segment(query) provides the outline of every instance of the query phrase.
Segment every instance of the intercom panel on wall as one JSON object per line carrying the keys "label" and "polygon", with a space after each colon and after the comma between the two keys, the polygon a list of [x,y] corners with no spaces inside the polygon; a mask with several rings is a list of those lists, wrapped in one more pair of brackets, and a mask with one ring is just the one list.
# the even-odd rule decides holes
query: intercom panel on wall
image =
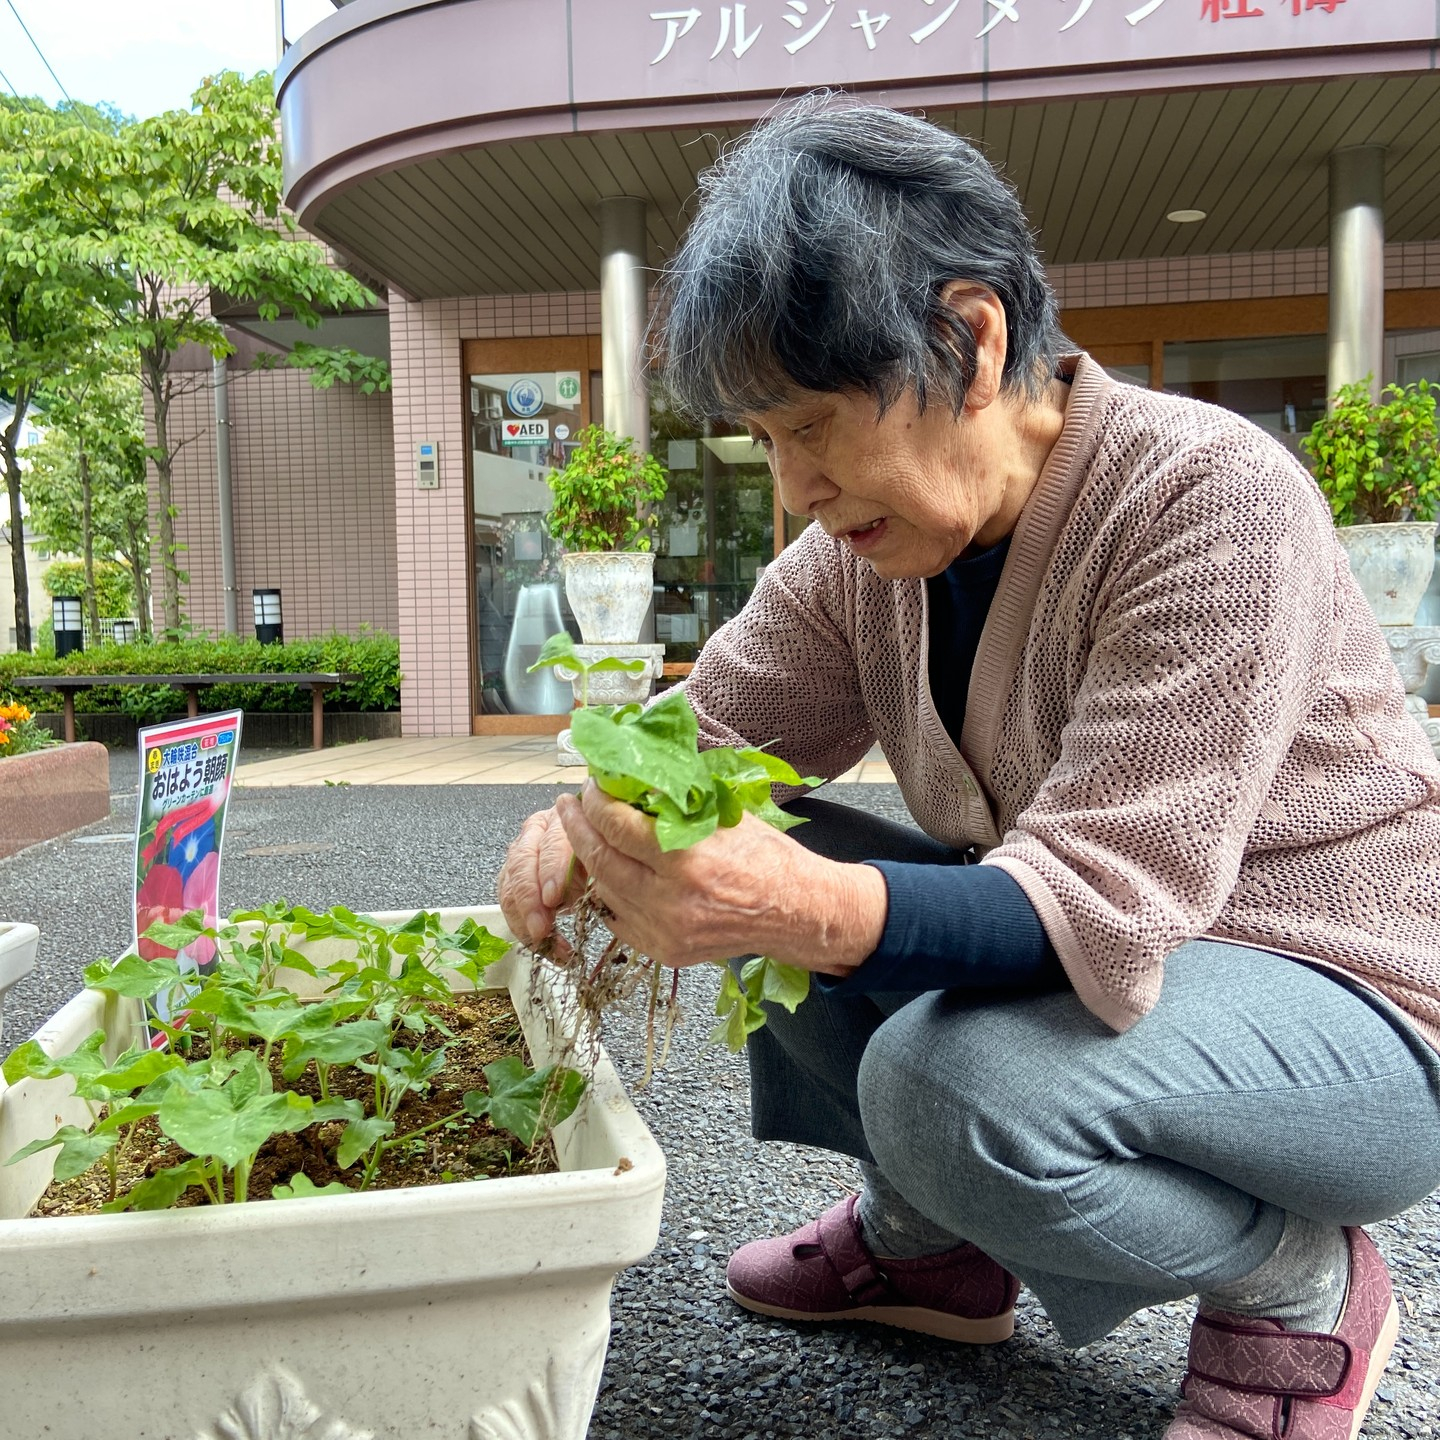
{"label": "intercom panel on wall", "polygon": [[441,488],[438,467],[438,443],[432,440],[422,440],[415,443],[415,472],[417,489],[430,490]]}

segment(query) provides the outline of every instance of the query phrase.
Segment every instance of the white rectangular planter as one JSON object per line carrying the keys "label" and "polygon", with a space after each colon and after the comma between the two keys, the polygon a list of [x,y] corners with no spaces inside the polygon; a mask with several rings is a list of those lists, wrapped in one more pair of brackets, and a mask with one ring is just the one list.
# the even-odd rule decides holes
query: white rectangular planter
{"label": "white rectangular planter", "polygon": [[[606,1352],[611,1286],[617,1271],[645,1257],[656,1243],[665,1176],[663,1157],[603,1055],[580,1107],[555,1133],[561,1173],[314,1199],[108,1216],[23,1219],[48,1182],[53,1149],[0,1172],[0,1424],[5,1435],[70,1440],[357,1440],[584,1440]],[[0,1086],[0,1157],[64,1121],[86,1124],[86,1112],[63,1080]],[[102,1023],[121,1049],[139,1017],[135,1005],[86,990],[55,1015],[37,1037],[50,1052],[70,1049]],[[509,987],[537,1067],[555,1051],[545,1012],[529,1003],[526,959],[514,951],[487,972],[487,979]],[[448,924],[469,916],[498,934],[507,934],[497,908],[442,912]]]}
{"label": "white rectangular planter", "polygon": [[39,936],[38,928],[30,924],[0,921],[0,1036],[3,1036],[4,1006],[7,992],[34,968]]}

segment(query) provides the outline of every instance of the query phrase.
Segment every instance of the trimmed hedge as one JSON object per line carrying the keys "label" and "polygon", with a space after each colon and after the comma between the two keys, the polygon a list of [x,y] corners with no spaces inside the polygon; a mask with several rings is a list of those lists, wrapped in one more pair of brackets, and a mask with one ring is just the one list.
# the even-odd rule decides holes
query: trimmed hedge
{"label": "trimmed hedge", "polygon": [[[327,708],[360,711],[399,710],[400,702],[399,640],[385,633],[365,631],[354,637],[337,633],[283,644],[263,645],[253,639],[186,640],[174,643],[107,644],[57,660],[52,656],[22,653],[0,655],[0,700],[15,699],[37,711],[56,709],[56,692],[15,687],[12,678],[18,675],[191,674],[286,672],[354,672],[361,680],[326,692]],[[149,725],[185,711],[185,692],[159,684],[93,688],[75,692],[75,709],[82,713],[123,713]],[[209,710],[240,709],[253,712],[309,712],[312,702],[309,686],[221,684],[205,692],[204,703]]]}

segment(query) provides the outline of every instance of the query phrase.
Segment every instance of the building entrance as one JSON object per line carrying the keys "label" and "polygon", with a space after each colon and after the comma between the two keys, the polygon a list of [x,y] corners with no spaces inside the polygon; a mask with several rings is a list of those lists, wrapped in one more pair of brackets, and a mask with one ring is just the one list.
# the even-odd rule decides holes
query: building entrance
{"label": "building entrance", "polygon": [[[565,463],[586,423],[601,423],[604,411],[598,335],[468,341],[464,347],[464,409],[469,477],[469,542],[473,625],[473,728],[476,733],[535,733],[562,729],[573,702],[570,688],[546,672],[527,674],[546,637],[564,628],[580,636],[564,597],[559,548],[544,523],[552,499],[545,477]],[[695,425],[668,409],[662,397],[654,396],[650,414],[650,448],[667,473],[668,493],[651,514],[651,536],[656,556],[654,606],[645,635],[663,644],[671,678],[685,673],[710,635],[746,603],[761,570],[805,524],[781,512],[764,456],[748,435],[715,425]]]}
{"label": "building entrance", "polygon": [[573,704],[570,688],[547,671],[527,673],[547,636],[573,626],[564,598],[559,565],[560,551],[544,523],[552,498],[545,478],[564,463],[591,416],[591,349],[590,336],[466,342],[464,360],[466,447],[469,458],[474,667],[477,730],[557,730]]}

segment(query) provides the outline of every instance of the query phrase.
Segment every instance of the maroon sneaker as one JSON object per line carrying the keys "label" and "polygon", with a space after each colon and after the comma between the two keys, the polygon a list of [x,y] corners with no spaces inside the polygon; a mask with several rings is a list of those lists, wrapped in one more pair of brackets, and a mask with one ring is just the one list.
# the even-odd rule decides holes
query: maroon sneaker
{"label": "maroon sneaker", "polygon": [[876,1259],[866,1247],[854,1212],[858,1197],[852,1195],[789,1236],[752,1242],[733,1253],[727,1269],[728,1294],[742,1307],[761,1314],[792,1320],[823,1321],[867,1320],[956,1341],[985,1345],[1002,1341],[1012,1335],[1019,1281],[970,1243],[944,1253],[912,1259]]}
{"label": "maroon sneaker", "polygon": [[1337,1330],[1329,1334],[1286,1330],[1280,1322],[1208,1310],[1198,1313],[1192,1329],[1183,1398],[1164,1440],[1356,1440],[1398,1333],[1398,1313],[1385,1263],[1362,1229],[1347,1228],[1351,1277]]}

